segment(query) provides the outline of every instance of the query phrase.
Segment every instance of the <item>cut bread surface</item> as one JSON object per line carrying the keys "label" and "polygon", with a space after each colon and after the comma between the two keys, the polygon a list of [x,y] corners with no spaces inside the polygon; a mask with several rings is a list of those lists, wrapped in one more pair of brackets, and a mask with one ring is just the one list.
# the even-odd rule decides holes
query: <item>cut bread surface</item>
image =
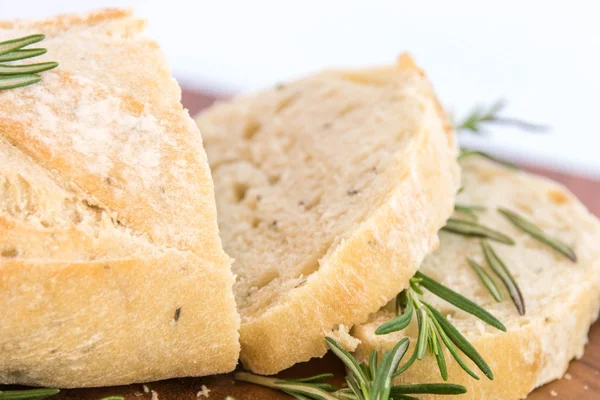
{"label": "cut bread surface", "polygon": [[35,33],[47,34],[45,59],[60,62],[59,68],[42,74],[42,82],[32,86],[0,92],[0,238],[0,305],[4,311],[0,331],[0,383],[65,387],[102,386],[232,371],[237,362],[239,351],[238,333],[239,319],[231,289],[233,284],[229,258],[223,251],[218,232],[212,180],[198,129],[179,101],[179,90],[156,43],[142,36],[143,21],[122,10],[104,10],[82,15],[61,16],[42,21],[0,21],[0,41]]}
{"label": "cut bread surface", "polygon": [[[557,183],[523,172],[511,170],[486,160],[475,159],[464,162],[462,173],[464,190],[456,197],[459,204],[486,206],[486,211],[478,214],[480,223],[505,233],[517,241],[514,246],[490,242],[498,255],[510,270],[523,293],[527,311],[525,316],[520,316],[507,294],[503,302],[497,303],[465,260],[468,256],[484,266],[485,262],[478,240],[440,231],[441,247],[426,259],[419,270],[474,301],[498,318],[507,327],[507,333],[500,332],[427,292],[423,298],[446,315],[482,355],[494,372],[494,380],[474,380],[462,370],[445,349],[450,382],[464,385],[469,391],[459,399],[483,399],[514,400],[523,398],[535,388],[563,375],[571,359],[582,355],[589,327],[597,317],[600,304],[600,251],[597,246],[600,236],[600,224],[571,193]],[[384,335],[375,335],[377,327],[395,316],[392,303],[370,317],[368,323],[353,327],[352,334],[361,342],[357,349],[357,358],[365,360],[373,348],[381,352],[392,347],[403,337],[410,337],[412,344],[416,343],[416,321],[403,331]],[[498,206],[517,212],[532,221],[546,233],[561,240],[573,248],[578,258],[576,263],[518,229],[497,211]],[[422,361],[418,361],[397,379],[405,383],[441,382],[435,358],[429,355]],[[500,281],[490,272],[501,286]]]}
{"label": "cut bread surface", "polygon": [[437,245],[436,232],[450,215],[458,177],[454,139],[445,117],[426,78],[408,56],[401,56],[397,65],[367,70],[324,72],[268,90],[216,104],[196,118],[204,139],[215,183],[220,232],[226,250],[235,260],[233,267],[237,279],[234,290],[241,319],[242,362],[256,373],[273,373],[326,352],[324,337],[331,334],[351,349],[357,344],[347,334],[347,327],[364,320],[405,286],[424,256]]}

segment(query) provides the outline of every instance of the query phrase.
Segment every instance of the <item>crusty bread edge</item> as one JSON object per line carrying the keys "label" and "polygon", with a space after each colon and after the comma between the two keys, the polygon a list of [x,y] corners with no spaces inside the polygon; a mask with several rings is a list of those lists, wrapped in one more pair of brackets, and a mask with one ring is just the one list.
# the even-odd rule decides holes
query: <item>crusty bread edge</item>
{"label": "crusty bread edge", "polygon": [[[233,294],[223,296],[219,291],[233,285],[233,276],[221,272],[226,266],[219,260],[214,264],[201,259],[191,252],[165,250],[156,256],[74,262],[70,261],[17,260],[0,263],[0,304],[7,308],[0,330],[0,345],[8,355],[0,358],[0,379],[1,383],[65,388],[111,386],[152,381],[185,376],[199,376],[230,372],[237,366],[239,351],[239,317],[232,306]],[[27,338],[17,344],[13,338]]]}

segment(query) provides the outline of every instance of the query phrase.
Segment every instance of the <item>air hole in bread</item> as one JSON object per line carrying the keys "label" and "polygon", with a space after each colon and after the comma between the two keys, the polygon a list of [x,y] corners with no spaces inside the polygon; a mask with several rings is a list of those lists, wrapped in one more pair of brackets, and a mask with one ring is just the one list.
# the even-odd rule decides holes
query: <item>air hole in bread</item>
{"label": "air hole in bread", "polygon": [[6,258],[13,258],[17,256],[18,255],[18,251],[16,247],[10,246],[3,248],[0,252],[0,256]]}
{"label": "air hole in bread", "polygon": [[256,120],[252,120],[248,122],[243,131],[243,135],[244,139],[249,140],[251,140],[261,128],[261,124],[257,121]]}
{"label": "air hole in bread", "polygon": [[94,214],[96,221],[100,221],[103,210],[98,206],[90,203],[86,200],[83,200],[83,205],[90,211]]}
{"label": "air hole in bread", "polygon": [[314,208],[320,204],[322,198],[322,194],[320,193],[313,198],[309,200],[303,200],[299,202],[299,205],[302,205],[306,211],[309,211]]}
{"label": "air hole in bread", "polygon": [[280,175],[270,175],[268,179],[270,185],[275,185],[280,181],[281,177]]}
{"label": "air hole in bread", "polygon": [[569,199],[565,193],[559,190],[555,189],[549,189],[547,193],[549,200],[553,203],[559,205],[565,204],[569,202]]}
{"label": "air hole in bread", "polygon": [[256,282],[255,286],[259,289],[260,289],[268,285],[276,279],[280,277],[279,272],[276,270],[269,270],[263,272]]}
{"label": "air hole in bread", "polygon": [[238,203],[242,202],[246,196],[246,194],[249,188],[249,185],[239,182],[235,182],[237,183],[234,183],[233,189],[235,197],[235,201]]}

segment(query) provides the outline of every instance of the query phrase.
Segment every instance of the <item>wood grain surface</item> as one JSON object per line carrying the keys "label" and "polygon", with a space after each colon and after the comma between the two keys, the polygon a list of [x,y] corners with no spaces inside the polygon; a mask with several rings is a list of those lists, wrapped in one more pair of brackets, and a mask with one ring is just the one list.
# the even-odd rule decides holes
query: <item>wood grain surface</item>
{"label": "wood grain surface", "polygon": [[[152,383],[106,388],[63,390],[54,400],[98,400],[110,396],[122,396],[128,400],[196,400],[200,399],[221,400],[230,395],[237,400],[275,400],[292,398],[279,392],[234,380],[232,374],[198,378],[175,379]],[[589,335],[590,340],[582,359],[571,362],[568,373],[561,379],[550,383],[534,391],[527,399],[532,400],[552,400],[556,399],[573,400],[600,400],[600,323],[596,323],[592,328]],[[582,200],[592,212],[600,216],[600,182],[525,166],[524,168],[562,182]],[[323,359],[315,359],[307,363],[299,364],[278,375],[282,377],[297,378],[327,372],[335,373],[334,383],[343,382],[344,370],[343,365],[329,353]],[[188,91],[183,91],[182,101],[189,110],[191,115],[215,102],[214,96]],[[208,391],[203,392],[203,385]],[[206,392],[209,397],[203,397]]]}

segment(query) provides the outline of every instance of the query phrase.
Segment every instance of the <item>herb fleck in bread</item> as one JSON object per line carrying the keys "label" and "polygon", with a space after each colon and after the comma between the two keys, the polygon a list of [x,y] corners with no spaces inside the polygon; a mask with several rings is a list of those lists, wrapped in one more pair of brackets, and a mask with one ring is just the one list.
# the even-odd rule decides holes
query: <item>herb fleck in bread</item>
{"label": "herb fleck in bread", "polygon": [[157,45],[141,34],[143,23],[124,11],[106,10],[79,16],[64,16],[42,21],[0,21],[0,40],[36,33],[46,33],[47,58],[60,62],[60,67],[43,75],[42,82],[33,86],[0,92],[0,306],[3,310],[0,328],[0,382],[65,387],[113,385],[230,371],[236,366],[239,352],[238,334],[239,318],[235,310],[229,257],[224,253],[218,234],[212,179],[197,127],[179,102],[179,90]]}
{"label": "herb fleck in bread", "polygon": [[[469,391],[458,399],[481,399],[514,400],[523,398],[536,387],[562,376],[572,358],[582,356],[589,327],[597,317],[600,304],[600,224],[570,192],[554,182],[522,172],[511,170],[483,159],[464,161],[462,173],[464,190],[458,195],[457,203],[486,206],[487,211],[479,214],[481,223],[508,234],[516,241],[515,247],[490,242],[497,253],[511,271],[523,293],[527,310],[526,315],[521,317],[508,297],[501,304],[495,301],[465,260],[469,256],[485,266],[478,240],[440,231],[441,248],[427,258],[419,270],[473,300],[502,321],[507,328],[507,334],[497,330],[427,293],[424,298],[449,318],[482,355],[494,372],[494,380],[474,380],[459,367],[445,349],[450,382],[464,385]],[[392,308],[385,308],[370,317],[368,323],[353,327],[352,334],[362,342],[357,349],[358,359],[365,359],[373,348],[382,351],[389,348],[406,335],[415,343],[416,321],[404,331],[385,335],[375,335],[375,328],[395,315]],[[551,248],[539,242],[516,228],[496,211],[496,207],[504,207],[517,212],[531,220],[544,231],[570,245],[577,255],[578,260],[575,264]],[[398,378],[403,382],[433,382],[441,380],[435,358],[429,355],[422,361],[418,361]]]}
{"label": "herb fleck in bread", "polygon": [[348,348],[354,348],[357,342],[348,336],[348,327],[363,321],[406,285],[425,255],[438,245],[437,232],[451,212],[458,181],[458,169],[453,134],[424,74],[407,55],[402,55],[395,66],[367,70],[323,72],[298,81],[215,105],[195,119],[203,135],[215,183],[220,230],[226,251],[235,259],[233,267],[237,280],[234,290],[241,319],[241,359],[246,367],[257,373],[270,374],[325,353],[325,336],[332,336]]}

